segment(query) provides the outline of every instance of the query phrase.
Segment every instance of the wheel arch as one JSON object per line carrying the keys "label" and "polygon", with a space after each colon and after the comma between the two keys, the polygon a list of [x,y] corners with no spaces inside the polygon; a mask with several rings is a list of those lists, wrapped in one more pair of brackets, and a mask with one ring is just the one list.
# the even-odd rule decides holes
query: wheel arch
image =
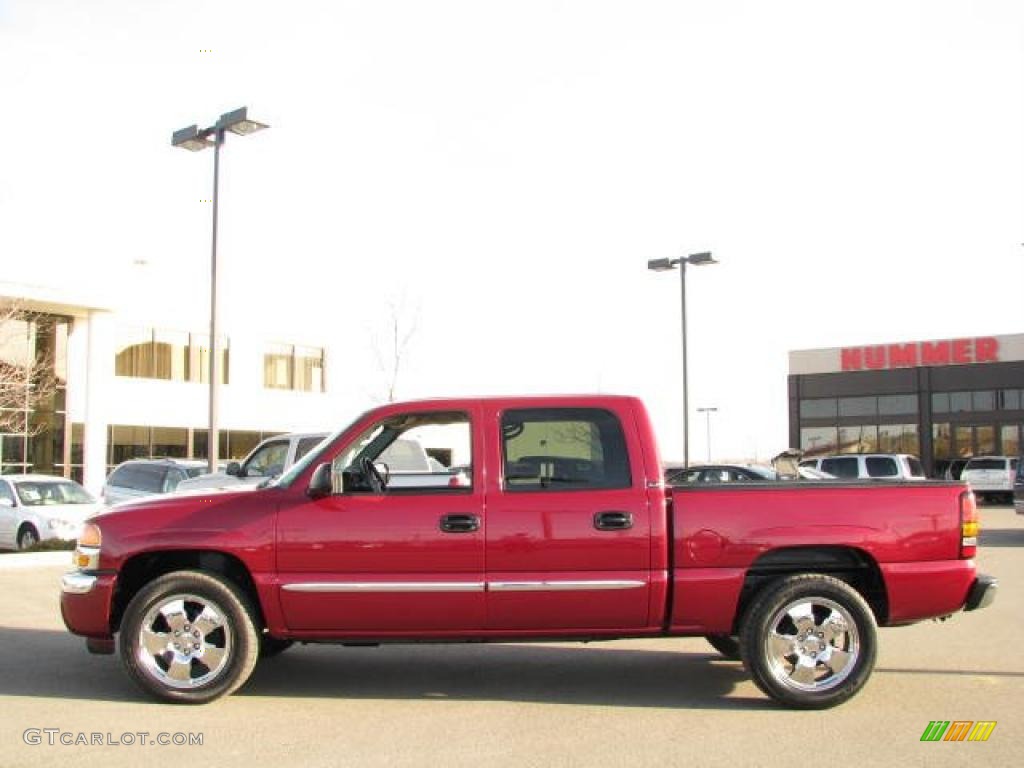
{"label": "wheel arch", "polygon": [[733,625],[733,634],[737,634],[745,614],[755,597],[764,587],[782,577],[806,573],[816,573],[835,577],[850,585],[862,596],[871,608],[877,624],[882,626],[887,623],[889,612],[888,597],[884,579],[878,564],[870,554],[856,547],[844,546],[797,546],[774,549],[761,554],[748,569],[741,589]]}
{"label": "wheel arch", "polygon": [[196,571],[224,578],[236,587],[249,606],[258,629],[264,628],[266,623],[256,586],[247,567],[237,556],[217,550],[159,550],[138,554],[126,560],[120,569],[110,617],[111,634],[118,631],[126,608],[131,600],[145,585],[166,574],[177,571]]}

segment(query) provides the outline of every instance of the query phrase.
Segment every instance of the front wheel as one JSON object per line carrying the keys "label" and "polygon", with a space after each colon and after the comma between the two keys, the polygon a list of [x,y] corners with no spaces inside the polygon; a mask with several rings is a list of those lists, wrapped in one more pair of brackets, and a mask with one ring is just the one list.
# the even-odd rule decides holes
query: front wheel
{"label": "front wheel", "polygon": [[860,594],[844,582],[830,576],[810,574],[783,578],[768,587],[755,601],[747,613],[741,630],[740,643],[746,665],[758,687],[769,696],[792,708],[821,709],[838,705],[856,694],[866,683],[874,667],[877,643],[876,623],[872,611]]}
{"label": "front wheel", "polygon": [[126,608],[120,631],[120,655],[128,673],[142,689],[162,700],[179,703],[204,703],[233,692],[248,679],[257,661],[260,641],[245,598],[229,583],[209,574],[192,571],[178,571],[158,578],[137,593]]}
{"label": "front wheel", "polygon": [[25,551],[30,549],[39,543],[40,539],[39,535],[35,528],[30,524],[26,523],[18,532],[16,544],[19,551]]}

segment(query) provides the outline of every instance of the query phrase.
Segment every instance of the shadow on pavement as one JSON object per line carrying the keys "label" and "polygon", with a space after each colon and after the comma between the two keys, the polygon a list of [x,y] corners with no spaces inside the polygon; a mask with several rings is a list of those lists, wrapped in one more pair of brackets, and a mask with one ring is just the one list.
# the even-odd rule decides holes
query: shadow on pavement
{"label": "shadow on pavement", "polygon": [[983,528],[980,537],[980,547],[1024,547],[1024,529],[995,529],[987,530]]}
{"label": "shadow on pavement", "polygon": [[[752,710],[778,708],[767,697],[729,697],[737,685],[749,680],[740,663],[723,661],[718,655],[606,647],[597,644],[566,646],[515,644],[384,645],[378,648],[298,644],[280,656],[260,662],[248,683],[236,695],[271,697],[421,700],[498,701],[582,705]],[[0,627],[0,695],[58,699],[115,701],[161,706],[136,688],[121,668],[118,656],[97,656],[87,653],[82,639],[61,631]]]}

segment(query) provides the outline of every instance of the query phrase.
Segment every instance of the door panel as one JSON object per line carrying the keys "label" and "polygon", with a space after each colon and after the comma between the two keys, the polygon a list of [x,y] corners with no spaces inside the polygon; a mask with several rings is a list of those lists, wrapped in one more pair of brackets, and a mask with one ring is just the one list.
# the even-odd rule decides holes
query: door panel
{"label": "door panel", "polygon": [[[649,609],[651,546],[650,520],[641,462],[631,420],[605,412],[588,428],[586,409],[536,409],[487,414],[489,464],[502,470],[490,473],[487,500],[487,599],[488,629],[534,629],[641,628],[647,625]],[[532,438],[518,426],[522,420],[550,421]],[[608,465],[612,454],[624,453],[627,472],[609,472]],[[576,452],[574,467],[558,468],[566,452]],[[512,444],[515,439],[533,440],[528,449]],[[622,487],[600,487],[603,483]]]}
{"label": "door panel", "polygon": [[[281,586],[280,599],[286,623],[291,630],[344,632],[389,633],[482,629],[485,624],[484,545],[482,470],[472,465],[467,487],[405,488],[378,493],[353,490],[281,509],[278,518],[278,569]],[[337,458],[339,476],[354,452],[350,444],[323,456],[325,461]],[[479,456],[477,431],[466,430],[467,451]]]}

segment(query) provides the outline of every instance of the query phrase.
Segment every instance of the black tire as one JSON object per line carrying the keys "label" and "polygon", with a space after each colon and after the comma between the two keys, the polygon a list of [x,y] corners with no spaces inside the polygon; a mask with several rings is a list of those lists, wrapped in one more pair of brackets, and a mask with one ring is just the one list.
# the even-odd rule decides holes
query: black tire
{"label": "black tire", "polygon": [[143,690],[161,700],[176,703],[201,704],[229,694],[244,684],[251,674],[258,658],[260,643],[248,599],[235,585],[215,575],[193,571],[178,571],[161,576],[141,589],[128,604],[121,623],[119,641],[121,659],[129,675]]}
{"label": "black tire", "polygon": [[736,661],[741,660],[740,644],[738,638],[728,635],[706,635],[705,638],[713,648],[714,648],[725,658],[729,660]]}
{"label": "black tire", "polygon": [[33,525],[27,523],[22,525],[18,532],[16,542],[17,550],[22,551],[30,549],[40,542],[39,534]]}
{"label": "black tire", "polygon": [[292,646],[294,641],[275,637],[263,633],[260,637],[259,659],[266,659],[276,657]]}
{"label": "black tire", "polygon": [[804,709],[822,709],[838,705],[855,695],[868,680],[874,667],[877,649],[877,631],[874,615],[863,597],[845,582],[827,575],[803,574],[782,578],[766,587],[756,598],[746,613],[741,627],[740,644],[744,662],[755,683],[765,694],[790,707]]}

